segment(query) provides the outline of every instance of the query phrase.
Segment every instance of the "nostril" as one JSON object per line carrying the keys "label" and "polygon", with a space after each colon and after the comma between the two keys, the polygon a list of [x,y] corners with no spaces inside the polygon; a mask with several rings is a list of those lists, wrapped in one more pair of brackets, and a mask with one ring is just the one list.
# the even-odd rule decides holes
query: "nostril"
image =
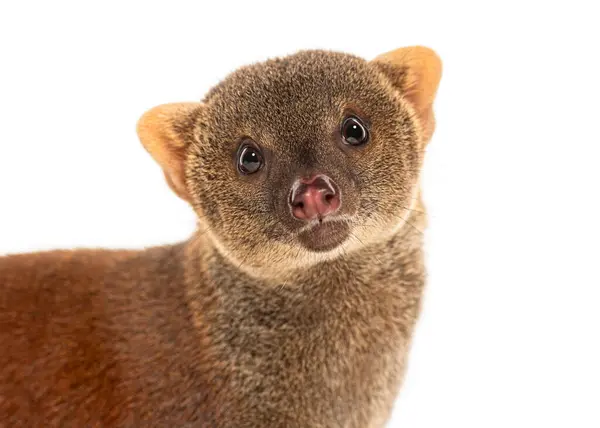
{"label": "nostril", "polygon": [[326,216],[336,213],[341,205],[339,189],[330,177],[319,175],[308,180],[298,179],[292,187],[288,201],[292,216],[300,220],[307,221],[317,219],[321,219]]}

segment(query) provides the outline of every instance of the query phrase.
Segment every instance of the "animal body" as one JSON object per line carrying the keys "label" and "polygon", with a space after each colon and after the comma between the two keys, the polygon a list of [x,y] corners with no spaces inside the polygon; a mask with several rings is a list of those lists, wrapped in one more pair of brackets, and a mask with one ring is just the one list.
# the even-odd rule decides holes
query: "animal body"
{"label": "animal body", "polygon": [[433,102],[442,71],[439,57],[427,47],[409,47],[387,52],[369,61],[348,54],[318,50],[306,51],[240,68],[214,87],[201,102],[163,104],[143,114],[137,127],[141,143],[162,168],[168,184],[198,215],[198,230],[185,242],[138,251],[75,249],[11,255],[0,258],[0,427],[307,427],[372,428],[385,426],[402,381],[413,331],[419,313],[425,279],[422,240],[426,219],[418,185],[424,152],[434,130]]}

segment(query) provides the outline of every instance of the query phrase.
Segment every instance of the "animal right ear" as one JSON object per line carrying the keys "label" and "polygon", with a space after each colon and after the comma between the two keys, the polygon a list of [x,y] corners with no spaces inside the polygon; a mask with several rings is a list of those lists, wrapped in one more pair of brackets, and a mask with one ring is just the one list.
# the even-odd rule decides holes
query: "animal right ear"
{"label": "animal right ear", "polygon": [[144,113],[137,123],[137,134],[144,147],[162,168],[167,182],[172,190],[183,199],[190,202],[190,196],[186,186],[185,167],[185,161],[187,150],[193,138],[194,125],[203,108],[202,103],[172,103],[157,106]]}

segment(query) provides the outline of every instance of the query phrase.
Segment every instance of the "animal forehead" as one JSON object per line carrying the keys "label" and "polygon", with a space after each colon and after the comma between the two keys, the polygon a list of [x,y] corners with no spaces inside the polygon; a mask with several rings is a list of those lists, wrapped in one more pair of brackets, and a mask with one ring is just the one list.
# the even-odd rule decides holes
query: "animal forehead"
{"label": "animal forehead", "polygon": [[293,141],[306,140],[315,141],[324,138],[324,133],[329,134],[346,108],[355,106],[364,111],[366,106],[378,104],[378,93],[381,89],[378,73],[363,59],[347,54],[324,51],[304,51],[290,56],[255,64],[238,69],[207,94],[205,101],[212,106],[221,132],[238,133],[273,141],[280,140]]}
{"label": "animal forehead", "polygon": [[274,115],[281,110],[327,107],[348,97],[358,96],[376,82],[376,75],[365,60],[348,54],[315,50],[317,51],[304,51],[286,57],[274,59],[244,67],[232,73],[206,96],[206,102],[219,101],[226,103],[234,102],[247,110],[264,110]]}

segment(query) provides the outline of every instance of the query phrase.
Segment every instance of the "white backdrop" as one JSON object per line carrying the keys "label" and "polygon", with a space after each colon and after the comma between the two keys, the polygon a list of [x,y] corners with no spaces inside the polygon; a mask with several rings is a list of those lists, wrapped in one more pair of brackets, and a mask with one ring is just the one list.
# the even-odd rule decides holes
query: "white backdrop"
{"label": "white backdrop", "polygon": [[431,216],[427,249],[430,279],[404,385],[390,427],[600,427],[600,347],[599,202],[600,171],[598,15],[588,2],[513,2],[375,2],[281,2],[272,4],[213,2],[43,2],[17,1],[0,5],[0,253],[78,246],[140,247],[184,240],[195,227],[191,210],[168,190],[160,171],[140,145],[135,134],[135,122],[146,109],[162,102],[197,100],[225,74],[241,65],[306,48],[322,48],[346,51],[369,58],[396,47],[421,43],[436,49],[444,61],[444,73],[436,105],[438,127],[428,151],[423,180],[425,197]]}

